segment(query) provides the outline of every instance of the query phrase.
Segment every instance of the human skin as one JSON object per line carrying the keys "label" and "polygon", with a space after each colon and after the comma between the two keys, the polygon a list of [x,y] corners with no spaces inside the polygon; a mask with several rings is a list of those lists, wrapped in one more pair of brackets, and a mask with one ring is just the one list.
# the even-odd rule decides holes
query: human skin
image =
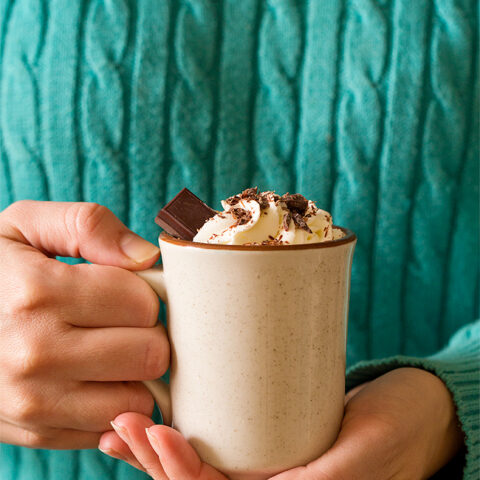
{"label": "human skin", "polygon": [[[345,398],[345,412],[340,433],[334,445],[318,459],[310,463],[276,475],[272,480],[414,480],[427,479],[452,459],[463,443],[463,434],[459,426],[451,394],[442,381],[431,373],[415,368],[399,368],[383,375],[350,391]],[[226,477],[201,461],[193,449],[180,433],[168,427],[154,424],[150,418],[136,413],[124,413],[114,419],[112,425],[115,430],[104,433],[98,446],[104,453],[126,461],[132,465],[145,471],[156,480],[225,480]]]}
{"label": "human skin", "polygon": [[[130,231],[106,208],[95,204],[22,201],[13,204],[0,213],[0,442],[36,448],[72,449],[97,448],[102,432],[110,429],[110,420],[127,410],[150,416],[153,410],[153,398],[141,381],[157,378],[167,370],[170,355],[168,340],[163,326],[156,326],[159,306],[158,299],[149,286],[129,270],[140,270],[152,266],[159,257],[159,249]],[[55,255],[85,258],[93,263],[72,266],[56,260]]]}

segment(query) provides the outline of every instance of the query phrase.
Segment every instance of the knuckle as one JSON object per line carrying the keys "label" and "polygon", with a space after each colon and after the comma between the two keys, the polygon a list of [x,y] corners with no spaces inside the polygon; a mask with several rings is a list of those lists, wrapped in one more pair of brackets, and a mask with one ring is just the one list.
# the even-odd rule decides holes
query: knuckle
{"label": "knuckle", "polygon": [[32,448],[47,448],[50,444],[50,440],[43,434],[39,432],[35,431],[27,430],[23,430],[23,445]]}
{"label": "knuckle", "polygon": [[155,379],[161,377],[166,371],[169,365],[170,347],[163,326],[158,326],[153,328],[161,330],[157,335],[150,340],[145,349],[144,366],[144,372],[146,379]]}
{"label": "knuckle", "polygon": [[42,417],[42,408],[41,406],[43,402],[39,396],[29,391],[24,397],[19,399],[12,405],[11,418],[17,423],[24,426],[33,427],[39,424]]}
{"label": "knuckle", "polygon": [[151,472],[155,472],[158,468],[158,460],[154,459],[142,459],[142,461],[141,465],[143,468],[147,473]]}
{"label": "knuckle", "polygon": [[32,203],[32,201],[30,200],[19,200],[11,204],[5,209],[3,213],[5,216],[16,217],[20,214],[21,214],[27,210],[28,210]]}
{"label": "knuckle", "polygon": [[121,291],[134,292],[134,296],[129,294],[129,305],[134,313],[136,321],[136,326],[143,327],[152,327],[156,325],[158,318],[160,304],[157,296],[151,287],[142,279],[133,273],[124,269],[117,267],[108,267],[108,269],[102,266],[105,276],[104,284],[115,284],[124,286]]}
{"label": "knuckle", "polygon": [[143,300],[138,304],[142,310],[142,314],[143,323],[146,327],[150,327],[154,326],[157,322],[159,313],[160,304],[157,296],[152,289],[147,285],[142,286],[145,290],[145,294],[140,297]]}
{"label": "knuckle", "polygon": [[371,414],[366,417],[366,421],[368,418],[368,428],[365,428],[364,433],[365,438],[373,448],[380,446],[386,451],[393,452],[396,450],[396,446],[403,433],[404,429],[395,420],[392,415],[385,415]]}
{"label": "knuckle", "polygon": [[127,411],[132,412],[137,412],[145,414],[150,416],[152,414],[154,406],[154,401],[152,395],[148,391],[144,385],[138,382],[128,382],[127,386],[129,389],[128,403],[128,407]]}
{"label": "knuckle", "polygon": [[394,436],[398,429],[398,425],[396,425],[395,419],[389,416],[385,415],[375,415],[371,414],[370,417],[369,429],[369,433],[372,437],[377,438],[381,441],[393,435]]}
{"label": "knuckle", "polygon": [[67,214],[71,216],[70,220],[67,220],[67,225],[71,225],[79,238],[88,238],[94,235],[104,219],[110,212],[107,207],[96,203],[77,203],[72,206],[70,211]]}
{"label": "knuckle", "polygon": [[51,292],[45,282],[40,282],[35,273],[29,273],[22,278],[21,282],[14,291],[8,303],[9,303],[11,309],[11,313],[16,314],[24,314],[31,315],[32,313],[48,304],[51,299]]}
{"label": "knuckle", "polygon": [[17,379],[29,379],[35,377],[47,368],[49,363],[47,356],[46,349],[42,348],[38,341],[30,339],[22,339],[20,345],[18,345],[13,356],[13,370],[15,371]]}
{"label": "knuckle", "polygon": [[16,230],[15,226],[18,218],[25,215],[25,212],[29,212],[30,206],[34,201],[28,200],[20,200],[11,204],[6,208],[0,212],[0,232],[3,236],[5,234],[9,235],[12,231],[12,226],[14,230]]}

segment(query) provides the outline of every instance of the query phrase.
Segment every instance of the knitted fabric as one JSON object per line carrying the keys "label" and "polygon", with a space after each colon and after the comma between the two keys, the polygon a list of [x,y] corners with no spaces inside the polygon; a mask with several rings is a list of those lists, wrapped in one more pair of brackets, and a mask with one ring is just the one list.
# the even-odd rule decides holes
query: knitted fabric
{"label": "knitted fabric", "polygon": [[[478,2],[474,0],[222,0],[68,0],[5,0],[0,3],[0,209],[23,198],[63,201],[93,201],[106,205],[132,229],[154,243],[159,231],[152,219],[159,208],[181,188],[186,186],[217,209],[220,200],[249,186],[302,193],[333,213],[334,222],[354,230],[359,235],[353,263],[347,360],[350,366],[359,361],[401,354],[417,358],[438,352],[457,329],[479,317],[478,87]],[[144,475],[95,451],[52,452],[0,446],[0,477],[6,480],[49,479],[137,479]],[[478,405],[473,401],[458,409],[468,439],[478,428]],[[454,378],[464,349],[453,347],[452,366],[441,367],[453,391],[462,387]],[[477,472],[479,464],[478,452],[469,451],[469,472]],[[464,412],[470,408],[477,412],[476,422]],[[478,368],[478,358],[469,368]]]}

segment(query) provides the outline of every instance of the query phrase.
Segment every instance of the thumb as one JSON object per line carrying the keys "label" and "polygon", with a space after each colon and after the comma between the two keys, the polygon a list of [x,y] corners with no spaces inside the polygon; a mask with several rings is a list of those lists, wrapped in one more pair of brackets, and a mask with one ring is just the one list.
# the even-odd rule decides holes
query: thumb
{"label": "thumb", "polygon": [[94,203],[46,202],[24,200],[14,203],[0,214],[0,236],[32,246],[45,253],[62,256],[81,257],[93,263],[116,266],[132,270],[139,270],[152,266],[159,257],[160,249],[129,230],[108,208]]}
{"label": "thumb", "polygon": [[375,474],[381,472],[388,478],[393,478],[393,470],[395,466],[395,459],[397,452],[392,441],[394,434],[385,422],[366,416],[367,418],[357,418],[343,424],[341,432],[333,446],[319,458],[306,465],[292,469],[274,476],[269,480],[364,480],[376,478]]}

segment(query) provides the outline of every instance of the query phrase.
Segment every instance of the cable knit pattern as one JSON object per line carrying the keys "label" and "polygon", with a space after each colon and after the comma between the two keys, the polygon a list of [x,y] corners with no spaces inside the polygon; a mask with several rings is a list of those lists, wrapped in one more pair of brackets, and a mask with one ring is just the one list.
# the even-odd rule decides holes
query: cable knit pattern
{"label": "cable knit pattern", "polygon": [[[257,28],[261,18],[262,0],[225,0],[223,4],[222,49],[220,57],[219,100],[219,107],[214,167],[215,177],[212,206],[220,209],[220,201],[228,195],[241,191],[250,181],[251,170],[255,164],[252,140],[253,108],[255,97],[255,84],[256,78],[258,33]],[[232,175],[232,165],[235,165],[235,175]]]}
{"label": "cable knit pattern", "polygon": [[[14,199],[11,178],[9,162],[5,150],[3,129],[0,127],[0,208],[11,203]],[[11,15],[13,0],[3,2],[0,6],[0,16],[1,20],[0,25],[0,88],[3,84],[4,68],[4,49],[6,36]]]}
{"label": "cable knit pattern", "polygon": [[[446,289],[444,293],[442,314],[444,319],[443,330],[445,337],[458,328],[462,318],[467,318],[473,311],[476,318],[480,318],[479,293],[480,289],[478,271],[472,267],[479,257],[480,241],[480,235],[478,229],[474,228],[474,233],[470,235],[452,235],[449,264],[447,268],[445,280]],[[457,232],[467,232],[477,225],[480,217],[479,164],[479,144],[480,120],[479,116],[480,106],[480,89],[476,87],[474,100],[472,103],[470,136],[466,153],[466,160],[463,168],[461,182],[458,186],[457,201],[453,216],[453,224]],[[476,60],[476,68],[478,72],[478,54]]]}
{"label": "cable knit pattern", "polygon": [[296,161],[296,189],[307,197],[316,201],[326,209],[331,209],[333,190],[336,176],[334,130],[339,97],[339,67],[343,50],[345,5],[341,2],[312,2],[307,5],[305,57],[301,86],[301,110]]}
{"label": "cable knit pattern", "polygon": [[[466,103],[465,116],[461,125],[465,130],[463,137],[455,138],[455,148],[461,151],[460,156],[456,150],[457,160],[462,162],[461,167],[457,166],[456,175],[459,182],[454,187],[452,213],[452,228],[450,229],[447,250],[449,257],[445,264],[441,316],[441,343],[446,342],[461,325],[459,319],[464,312],[478,308],[474,292],[480,292],[473,270],[468,262],[468,258],[476,258],[480,244],[479,236],[468,239],[462,245],[456,231],[463,231],[476,223],[479,217],[479,169],[474,166],[476,161],[478,167],[479,99],[479,87],[475,88],[475,81],[479,58],[475,51],[474,45],[470,46],[470,42],[478,41],[478,23],[474,23],[478,16],[478,2],[462,2],[456,16],[466,32],[461,31],[463,42],[469,46],[468,54],[473,61],[469,64],[456,55],[455,48],[451,41],[449,43],[450,55],[459,60],[466,71],[462,71],[461,77],[452,79],[455,85],[455,99],[450,99],[449,106],[454,109],[458,102]],[[449,16],[452,9],[457,9],[456,4],[446,8],[442,5],[443,17]],[[465,300],[461,299],[459,295],[447,295],[458,288],[465,292]],[[442,83],[441,76],[446,68],[438,71],[437,82]],[[455,288],[453,281],[456,277]]]}
{"label": "cable knit pattern", "polygon": [[258,168],[251,184],[257,185],[262,189],[276,189],[280,192],[291,191],[295,186],[292,166],[295,153],[298,117],[299,113],[297,78],[300,68],[302,56],[302,23],[300,3],[295,0],[268,0],[265,5],[259,33],[258,63],[259,87],[256,101],[255,124],[255,151]]}
{"label": "cable knit pattern", "polygon": [[[152,212],[157,212],[166,201],[165,183],[167,156],[165,137],[165,132],[168,127],[164,114],[165,110],[165,92],[167,80],[169,55],[168,42],[170,31],[173,27],[170,23],[171,9],[170,2],[158,2],[158,0],[150,0],[137,3],[136,44],[134,50],[133,71],[131,89],[130,124],[129,136],[139,141],[129,142],[129,179],[131,196],[138,200],[130,203],[130,227],[136,231],[141,231],[144,236],[154,243],[159,232],[152,220]],[[150,95],[144,95],[145,90]],[[157,175],[151,175],[152,170]]]}
{"label": "cable knit pattern", "polygon": [[216,64],[218,47],[218,32],[220,19],[221,2],[213,2],[206,0],[182,0],[180,4],[176,26],[174,52],[178,76],[173,92],[171,124],[170,128],[172,156],[172,165],[168,179],[168,196],[172,196],[184,186],[190,188],[198,195],[207,201],[211,200],[212,158],[210,149],[213,133],[215,109],[215,93],[214,89],[217,73]]}
{"label": "cable knit pattern", "polygon": [[[374,242],[374,253],[370,261],[374,279],[370,298],[371,306],[368,321],[372,327],[369,333],[369,354],[374,357],[383,357],[393,350],[397,352],[403,352],[403,280],[402,273],[407,260],[408,240],[413,228],[410,212],[410,198],[418,175],[420,138],[423,127],[423,109],[426,96],[424,82],[429,50],[429,30],[432,11],[429,2],[394,2],[391,13],[392,24],[390,68],[386,79],[388,86],[386,97],[384,142],[380,159],[380,170],[377,196],[381,199],[378,203]],[[398,239],[392,243],[392,238]]]}
{"label": "cable knit pattern", "polygon": [[[154,242],[159,231],[152,219],[160,206],[185,185],[218,209],[220,200],[248,186],[302,192],[332,212],[336,223],[352,228],[359,237],[353,265],[349,323],[348,363],[396,355],[431,355],[442,348],[457,329],[479,316],[479,183],[478,0],[342,0],[325,2],[318,0],[76,0],[2,0],[0,6],[0,210],[19,198],[83,201],[104,203],[137,232]],[[0,445],[0,479],[5,480],[110,480],[146,478],[144,474],[95,451],[43,451]],[[460,416],[472,446],[478,426],[469,384],[473,373],[460,361],[438,367],[459,402]],[[479,469],[480,460],[469,456],[467,480]],[[450,347],[448,361],[458,353]]]}
{"label": "cable knit pattern", "polygon": [[[405,314],[406,330],[413,332],[406,339],[406,353],[420,352],[433,353],[445,340],[441,320],[446,278],[445,273],[448,265],[451,240],[455,226],[453,219],[462,165],[465,161],[465,144],[471,122],[467,122],[469,109],[468,105],[472,103],[472,91],[469,87],[472,81],[472,59],[474,55],[473,19],[474,11],[472,2],[463,0],[435,0],[434,8],[430,62],[430,96],[425,118],[420,179],[413,201],[412,222],[416,226],[411,239],[412,256],[408,261],[405,301]],[[433,325],[420,321],[426,317],[437,324],[433,327],[441,334],[437,336],[429,335]],[[459,52],[458,44],[466,47]]]}
{"label": "cable knit pattern", "polygon": [[[72,55],[71,48],[74,48],[77,36],[79,32],[78,27],[81,21],[82,5],[78,4],[72,6],[71,15],[67,17],[62,13],[63,0],[48,0],[49,10],[49,19],[45,45],[43,54],[45,67],[42,71],[41,92],[41,116],[43,120],[43,159],[49,182],[49,196],[51,200],[60,201],[72,201],[82,197],[82,191],[78,144],[76,133],[78,126],[78,114],[72,114],[76,109],[76,97],[78,93],[76,81],[76,75],[78,63]],[[57,162],[59,158],[70,160],[62,163]],[[56,94],[60,91],[65,93],[60,97]],[[72,47],[65,49],[65,44]]]}
{"label": "cable knit pattern", "polygon": [[[383,90],[388,57],[388,42],[389,28],[384,9],[374,0],[353,0],[346,18],[344,48],[341,83],[344,91],[339,107],[337,133],[338,176],[334,192],[332,210],[335,221],[342,225],[348,225],[357,233],[358,237],[353,268],[353,276],[357,281],[352,282],[352,297],[358,300],[351,304],[352,319],[350,326],[353,341],[349,353],[350,358],[367,357],[369,353],[368,345],[370,292],[372,280],[371,261],[375,238],[379,170],[378,161],[382,149],[384,113],[384,95]],[[363,204],[361,218],[355,205]],[[365,121],[365,111],[368,111],[368,121]]]}
{"label": "cable knit pattern", "polygon": [[[94,0],[90,3],[86,18],[85,33],[85,60],[86,66],[81,107],[82,123],[82,136],[84,140],[85,170],[85,200],[94,201],[107,206],[123,220],[127,219],[127,206],[125,201],[127,188],[126,158],[121,149],[124,129],[124,88],[120,68],[127,44],[130,18],[130,12],[125,0]],[[105,182],[111,183],[112,187],[105,190]]]}
{"label": "cable knit pattern", "polygon": [[[21,197],[27,196],[39,200],[48,198],[48,190],[42,158],[40,134],[41,130],[39,84],[38,72],[40,59],[44,45],[47,20],[47,3],[41,0],[18,0],[12,7],[8,24],[9,35],[4,38],[3,55],[5,64],[8,68],[3,69],[0,101],[2,105],[1,122],[5,152],[9,162],[14,195]],[[29,35],[22,34],[25,25],[29,30]]]}

